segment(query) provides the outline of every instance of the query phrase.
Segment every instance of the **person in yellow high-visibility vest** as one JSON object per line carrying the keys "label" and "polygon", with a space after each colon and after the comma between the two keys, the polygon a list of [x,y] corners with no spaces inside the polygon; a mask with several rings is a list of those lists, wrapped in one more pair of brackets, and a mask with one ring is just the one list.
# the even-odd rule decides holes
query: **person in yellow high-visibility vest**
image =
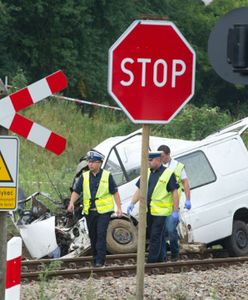
{"label": "person in yellow high-visibility vest", "polygon": [[[189,181],[187,177],[184,165],[180,162],[176,160],[171,158],[171,152],[170,148],[166,145],[162,145],[158,147],[158,151],[162,151],[162,155],[161,155],[164,166],[172,170],[174,173],[179,184],[179,190],[178,188],[179,198],[179,202],[180,200],[183,189],[185,194],[186,199],[185,202],[184,207],[189,210],[191,209],[190,192],[190,188]],[[178,244],[179,239],[178,235],[177,228],[178,223],[175,223],[173,219],[170,217],[166,219],[165,227],[166,227],[165,233],[168,237],[170,242],[171,258],[172,261],[177,261],[179,254],[179,242]]]}
{"label": "person in yellow high-visibility vest", "polygon": [[117,209],[116,213],[118,217],[122,216],[121,202],[117,186],[112,175],[108,171],[101,169],[101,167],[104,157],[102,154],[96,151],[88,151],[87,156],[89,171],[83,172],[73,187],[69,205],[67,209],[69,213],[74,211],[74,204],[82,193],[83,203],[83,210],[86,217],[87,224],[91,245],[91,249],[93,257],[93,263],[95,267],[99,267],[104,266],[106,254],[106,237],[108,224],[109,224],[111,215],[114,211],[114,202],[116,205]]}
{"label": "person in yellow high-visibility vest", "polygon": [[[177,190],[179,186],[174,175],[173,171],[163,166],[161,158],[161,151],[154,152],[150,152],[148,158],[148,163],[149,167],[148,172],[147,207],[147,237],[149,240],[149,249],[147,262],[149,263],[162,262],[166,260],[165,235],[165,226],[164,226],[166,218],[171,215],[175,222],[178,222],[179,218],[179,199]],[[140,189],[139,191],[140,181],[136,183],[138,189],[133,196],[132,200],[127,209],[129,216],[133,209],[135,204],[139,199]]]}

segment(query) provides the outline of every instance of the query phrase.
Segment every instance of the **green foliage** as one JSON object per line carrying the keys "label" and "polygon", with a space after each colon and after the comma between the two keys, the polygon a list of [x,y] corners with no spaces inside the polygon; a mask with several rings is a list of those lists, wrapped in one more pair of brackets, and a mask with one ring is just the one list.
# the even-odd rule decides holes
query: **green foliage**
{"label": "green foliage", "polygon": [[15,75],[12,80],[11,87],[9,90],[9,94],[14,92],[28,85],[27,79],[25,74],[23,70],[20,68],[18,68]]}
{"label": "green foliage", "polygon": [[201,139],[214,132],[224,127],[233,121],[229,113],[219,111],[219,108],[216,107],[212,108],[205,105],[203,107],[199,108],[192,105],[187,105],[178,116],[173,119],[168,125],[158,125],[153,128],[153,134],[155,134],[171,138],[176,138],[192,140],[197,140]]}
{"label": "green foliage", "polygon": [[247,6],[247,1],[243,0],[233,1],[235,0],[214,0],[209,6],[205,6],[202,1],[197,1],[187,0],[183,1],[177,0],[164,0],[162,1],[153,1],[151,5],[152,7],[156,6],[161,15],[166,14],[169,20],[173,21],[191,44],[196,53],[196,88],[195,95],[191,103],[200,107],[204,104],[211,106],[217,106],[224,111],[228,110],[233,116],[246,116],[248,112],[247,105],[248,90],[245,87],[239,88],[235,85],[225,81],[217,75],[208,61],[208,57],[207,53],[209,36],[213,28],[218,20],[227,13],[235,8]]}
{"label": "green foliage", "polygon": [[68,196],[71,183],[75,174],[75,170],[80,158],[88,151],[108,137],[118,135],[129,133],[131,128],[135,128],[124,116],[121,112],[110,112],[105,109],[100,109],[95,113],[93,118],[89,118],[88,116],[84,116],[74,103],[58,100],[52,99],[43,101],[23,111],[23,115],[43,125],[61,135],[67,139],[67,149],[59,156],[58,156],[20,137],[21,143],[20,150],[19,179],[19,183],[26,193],[29,194],[39,191],[46,192],[57,198],[58,196],[51,182],[53,183],[64,197]]}
{"label": "green foliage", "polygon": [[[27,195],[39,191],[49,193],[53,199],[58,199],[58,194],[62,194],[63,197],[67,197],[70,193],[69,188],[71,185],[79,159],[88,151],[107,138],[119,135],[126,135],[141,127],[131,123],[121,111],[110,111],[103,108],[98,110],[90,117],[83,115],[75,104],[53,98],[38,103],[24,110],[23,114],[27,117],[65,137],[67,140],[67,149],[59,156],[58,156],[20,137],[21,144],[20,149],[19,178],[19,183]],[[174,138],[191,139],[200,139],[231,122],[231,116],[227,113],[221,113],[218,108],[211,108],[207,106],[200,108],[188,104],[179,115],[171,122],[167,125],[155,125],[151,126],[153,135],[157,135]]]}
{"label": "green foliage", "polygon": [[[48,293],[47,291],[52,288],[53,290],[54,281],[56,280],[52,280],[48,281],[49,277],[49,273],[58,269],[61,265],[61,261],[59,261],[57,260],[50,263],[39,275],[39,299],[42,300],[49,300],[55,296],[55,294],[54,292],[52,296],[50,293],[50,290]],[[49,296],[48,294],[49,292]]]}
{"label": "green foliage", "polygon": [[206,7],[201,0],[168,0],[138,1],[128,0],[124,1],[118,0],[78,0],[52,1],[38,0],[34,2],[30,0],[19,1],[9,0],[1,0],[0,5],[1,12],[0,27],[1,51],[0,72],[1,76],[7,75],[10,81],[22,69],[28,81],[33,82],[61,68],[69,79],[69,86],[65,93],[70,96],[77,97],[99,102],[113,102],[107,92],[108,54],[108,49],[132,22],[136,19],[148,18],[159,19],[167,19],[175,23],[196,51],[197,58],[196,81],[196,91],[192,103],[200,107],[204,104],[213,107],[217,106],[224,111],[228,110],[232,115],[244,117],[248,112],[247,100],[248,91],[244,86],[242,87],[226,82],[217,75],[208,62],[207,51],[209,34],[216,23],[223,15],[235,8],[247,6],[247,0],[215,0]]}
{"label": "green foliage", "polygon": [[8,8],[8,3],[3,3],[6,1],[0,1],[0,10],[1,14],[0,23],[0,51],[1,55],[0,66],[0,72],[1,76],[0,76],[3,80],[2,76],[4,75],[8,75],[8,73],[12,68],[16,69],[16,64],[13,59],[13,52],[9,50],[7,41],[8,41],[11,35],[9,28],[10,16]]}
{"label": "green foliage", "polygon": [[88,280],[88,283],[86,288],[84,300],[88,300],[97,299],[96,291],[95,286],[94,284],[92,274]]}
{"label": "green foliage", "polygon": [[[40,272],[39,276],[39,280],[37,284],[38,288],[37,289],[32,286],[24,288],[22,292],[22,296],[25,300],[26,298],[30,299],[34,299],[45,300],[49,300],[57,298],[58,293],[61,293],[61,286],[60,282],[55,279],[50,279],[49,277],[49,273],[51,273],[59,269],[61,265],[61,261],[56,260],[52,262]],[[68,294],[66,299],[70,300],[77,299],[85,299],[84,292],[80,287],[81,286],[76,286],[71,290],[70,294]],[[88,299],[94,299],[92,298],[85,298]],[[85,295],[88,296],[88,294]]]}

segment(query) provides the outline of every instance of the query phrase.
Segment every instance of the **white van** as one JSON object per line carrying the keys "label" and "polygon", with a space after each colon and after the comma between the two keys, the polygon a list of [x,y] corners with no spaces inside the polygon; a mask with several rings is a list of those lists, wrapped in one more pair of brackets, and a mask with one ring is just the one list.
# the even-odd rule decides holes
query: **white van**
{"label": "white van", "polygon": [[248,143],[248,118],[246,118],[214,134],[209,136],[195,145],[183,151],[175,151],[175,158],[184,163],[190,182],[191,190],[192,208],[189,212],[184,214],[185,221],[191,229],[191,233],[189,242],[200,242],[208,244],[206,245],[220,244],[226,248],[231,255],[239,256],[248,255],[248,153],[247,149]]}
{"label": "white van", "polygon": [[[190,183],[192,208],[189,212],[183,209],[185,198],[183,194],[180,204],[181,210],[181,216],[189,231],[188,238],[189,243],[199,242],[208,245],[220,244],[227,248],[230,254],[235,256],[248,255],[248,153],[247,149],[248,141],[248,117],[200,141],[188,141],[155,137],[150,137],[150,150],[155,150],[162,144],[168,145],[172,151],[172,156],[184,164]],[[135,185],[140,173],[141,147],[141,131],[139,130],[125,137],[114,137],[106,140],[94,148],[105,155],[103,167],[111,172],[118,186],[121,197],[123,211],[125,212],[136,189]],[[108,231],[107,240],[108,251],[112,253],[125,253],[135,251],[137,244],[138,205],[136,205],[131,217],[125,216],[121,219],[112,218]]]}

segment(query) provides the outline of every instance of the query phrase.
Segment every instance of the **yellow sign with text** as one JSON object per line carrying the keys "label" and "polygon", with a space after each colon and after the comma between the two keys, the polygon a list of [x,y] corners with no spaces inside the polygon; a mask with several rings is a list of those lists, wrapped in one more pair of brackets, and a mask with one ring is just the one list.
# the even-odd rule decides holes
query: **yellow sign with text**
{"label": "yellow sign with text", "polygon": [[16,188],[14,187],[0,187],[0,209],[7,209],[5,210],[11,209],[15,209],[16,207]]}
{"label": "yellow sign with text", "polygon": [[0,211],[7,211],[16,210],[18,206],[17,204],[18,202],[17,198],[18,194],[18,181],[19,159],[19,141],[18,137],[8,136],[0,136]]}

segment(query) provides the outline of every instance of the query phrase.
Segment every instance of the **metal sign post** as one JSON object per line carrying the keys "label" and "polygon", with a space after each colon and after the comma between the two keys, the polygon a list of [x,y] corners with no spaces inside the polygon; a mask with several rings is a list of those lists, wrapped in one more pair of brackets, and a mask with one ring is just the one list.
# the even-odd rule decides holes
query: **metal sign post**
{"label": "metal sign post", "polygon": [[7,243],[7,212],[0,211],[0,226],[1,230],[0,241],[0,299],[5,299],[5,294],[6,274],[6,263]]}
{"label": "metal sign post", "polygon": [[144,290],[144,285],[145,255],[146,233],[146,218],[147,196],[147,180],[148,160],[149,140],[149,136],[150,126],[143,124],[142,140],[141,161],[141,168],[140,187],[139,216],[138,239],[137,265],[136,289],[136,300],[143,300]]}
{"label": "metal sign post", "polygon": [[17,209],[17,201],[18,197],[17,193],[18,187],[18,172],[19,150],[19,141],[18,137],[8,136],[2,136],[1,133],[6,131],[1,128],[0,131],[0,226],[1,230],[0,241],[0,278],[1,284],[0,295],[0,299],[4,299],[5,288],[6,282],[5,278],[6,276],[6,260],[7,238],[7,212],[13,210]]}
{"label": "metal sign post", "polygon": [[[5,299],[5,294],[6,274],[6,264],[7,244],[7,212],[3,211],[0,211],[0,227],[1,231],[0,238],[0,299]],[[4,86],[1,81],[0,86],[0,98],[3,98],[7,93],[7,92]],[[0,127],[0,136],[2,135],[6,135],[8,134],[8,130],[1,126]]]}
{"label": "metal sign post", "polygon": [[[1,230],[0,239],[0,299],[5,299],[5,295],[6,273],[6,263],[7,243],[7,212],[1,211],[0,212],[0,226]],[[0,130],[0,135],[1,133],[1,128]]]}
{"label": "metal sign post", "polygon": [[164,124],[169,123],[188,101],[192,98],[194,93],[195,71],[195,52],[184,37],[172,22],[155,20],[136,20],[129,27],[116,41],[109,50],[108,87],[109,93],[130,119],[132,122],[142,124],[143,128],[142,143],[141,177],[140,182],[140,197],[138,241],[137,268],[137,286],[136,295],[139,300],[143,299],[144,289],[145,236],[146,234],[146,212],[148,155],[149,133],[149,127],[143,124]]}
{"label": "metal sign post", "polygon": [[[13,137],[7,136],[9,131],[0,125],[0,227],[1,231],[0,238],[0,300],[5,299],[6,281],[6,269],[7,247],[7,215],[8,211],[17,209],[17,203],[18,195],[17,194],[18,184],[19,141],[18,137]],[[7,95],[7,91],[3,84],[0,79],[0,99]]]}

